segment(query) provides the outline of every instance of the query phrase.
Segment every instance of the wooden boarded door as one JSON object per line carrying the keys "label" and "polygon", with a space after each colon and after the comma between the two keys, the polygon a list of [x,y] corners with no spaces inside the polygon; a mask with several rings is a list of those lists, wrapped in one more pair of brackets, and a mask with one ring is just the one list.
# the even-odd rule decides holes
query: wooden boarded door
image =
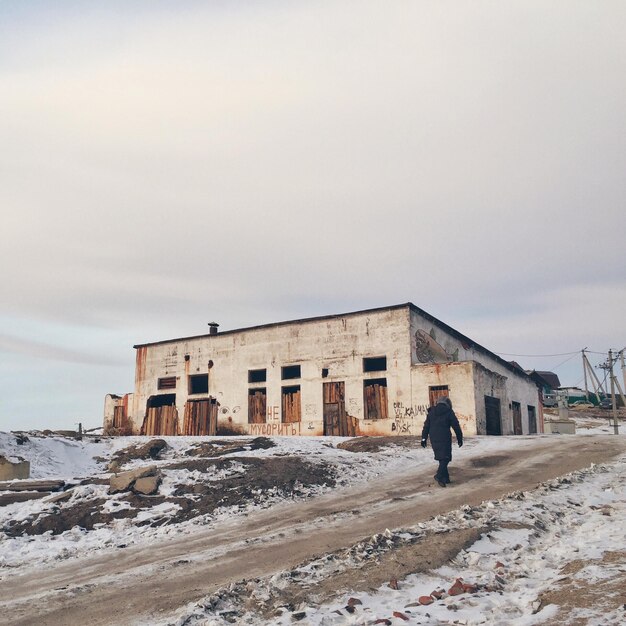
{"label": "wooden boarded door", "polygon": [[248,396],[248,423],[253,424],[257,424],[266,423],[267,407],[267,396],[265,388],[259,388],[255,389],[250,389]]}
{"label": "wooden boarded door", "polygon": [[522,435],[522,423],[521,408],[521,404],[517,402],[512,402],[513,423],[514,429],[514,435]]}
{"label": "wooden boarded door", "polygon": [[115,433],[121,435],[131,435],[131,430],[127,415],[126,406],[124,405],[119,405],[114,407],[113,423],[112,425],[115,430]]}
{"label": "wooden boarded door", "polygon": [[429,387],[429,396],[430,406],[435,406],[437,402],[440,397],[449,397],[449,390],[447,385],[441,385],[439,386],[433,386]]}
{"label": "wooden boarded door", "polygon": [[485,396],[486,426],[486,435],[502,435],[501,426],[501,418],[500,399],[493,397]]}
{"label": "wooden boarded door", "polygon": [[190,400],[185,403],[185,410],[183,424],[183,435],[194,436],[213,436],[217,434],[217,424],[218,404],[216,400],[212,398],[197,400]]}
{"label": "wooden boarded door", "polygon": [[341,382],[328,382],[323,384],[323,409],[324,435],[333,436],[356,436],[356,427],[355,420],[347,414],[345,404],[345,384],[342,380]]}
{"label": "wooden boarded door", "polygon": [[366,420],[383,419],[388,418],[387,387],[386,379],[373,379],[364,381],[364,414]]}
{"label": "wooden boarded door", "polygon": [[173,436],[179,434],[178,413],[175,404],[164,404],[158,403],[158,406],[150,406],[150,400],[149,402],[141,429],[141,434],[151,436],[159,435],[164,436]]}

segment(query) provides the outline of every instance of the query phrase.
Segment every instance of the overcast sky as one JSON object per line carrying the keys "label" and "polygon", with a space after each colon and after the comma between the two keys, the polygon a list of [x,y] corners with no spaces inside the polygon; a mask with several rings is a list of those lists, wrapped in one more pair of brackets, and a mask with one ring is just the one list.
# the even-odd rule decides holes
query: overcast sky
{"label": "overcast sky", "polygon": [[[585,347],[600,352],[626,345],[626,2],[618,1],[318,1],[0,2],[0,429],[99,426],[105,394],[133,391],[134,344],[207,332],[207,322],[215,320],[225,329],[411,301],[497,353],[538,355],[570,353]],[[565,385],[582,380],[580,357],[512,357],[530,369],[556,369]]]}

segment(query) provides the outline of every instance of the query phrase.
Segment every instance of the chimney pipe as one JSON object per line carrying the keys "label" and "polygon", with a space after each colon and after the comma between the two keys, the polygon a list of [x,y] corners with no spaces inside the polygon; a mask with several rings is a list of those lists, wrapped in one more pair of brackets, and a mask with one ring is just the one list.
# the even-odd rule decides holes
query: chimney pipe
{"label": "chimney pipe", "polygon": [[209,334],[211,335],[215,335],[219,332],[218,331],[219,324],[215,322],[210,322],[209,324],[208,322],[209,330]]}

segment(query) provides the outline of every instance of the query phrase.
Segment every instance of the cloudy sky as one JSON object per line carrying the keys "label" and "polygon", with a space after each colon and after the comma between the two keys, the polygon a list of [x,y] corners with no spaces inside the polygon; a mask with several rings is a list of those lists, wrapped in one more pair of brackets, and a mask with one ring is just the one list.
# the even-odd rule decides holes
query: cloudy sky
{"label": "cloudy sky", "polygon": [[626,300],[626,4],[622,1],[308,1],[9,2],[0,1],[0,429],[93,426],[101,424],[104,394],[132,391],[135,343],[203,333],[213,319],[224,329],[411,301],[498,353],[549,356],[513,357],[528,368],[555,369],[566,385],[582,380],[580,357],[567,354],[588,347],[596,352],[624,348]]}

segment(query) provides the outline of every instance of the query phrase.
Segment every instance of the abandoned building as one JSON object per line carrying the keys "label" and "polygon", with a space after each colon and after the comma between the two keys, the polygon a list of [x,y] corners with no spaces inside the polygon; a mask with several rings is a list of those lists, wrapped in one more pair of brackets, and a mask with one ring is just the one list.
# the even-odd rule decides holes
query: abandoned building
{"label": "abandoned building", "polygon": [[543,431],[543,418],[538,387],[527,374],[411,303],[367,310],[270,324],[222,332],[212,322],[209,334],[136,345],[135,393],[106,396],[104,424],[106,431],[123,434],[182,435],[246,434],[255,435],[419,435],[429,407],[442,395],[449,395],[465,435],[531,434]]}

